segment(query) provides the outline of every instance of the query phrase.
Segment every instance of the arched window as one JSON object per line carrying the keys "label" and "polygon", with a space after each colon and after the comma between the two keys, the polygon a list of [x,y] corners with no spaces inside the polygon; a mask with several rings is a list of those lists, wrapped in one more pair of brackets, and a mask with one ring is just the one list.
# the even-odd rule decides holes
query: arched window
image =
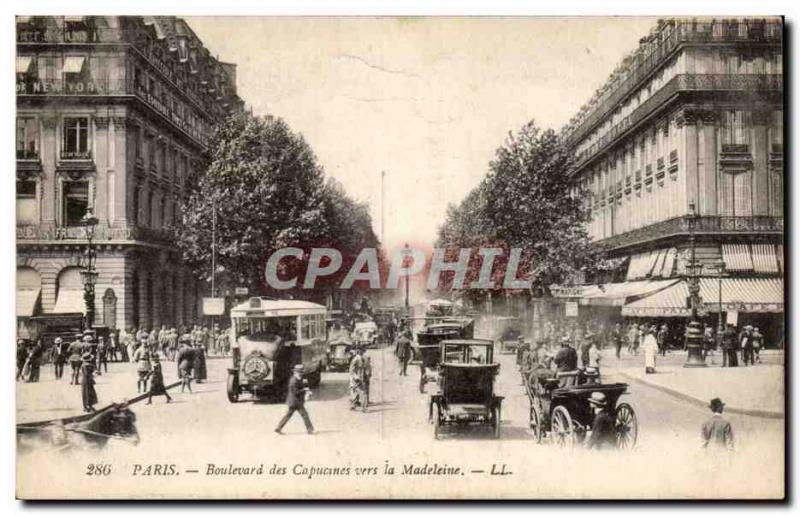
{"label": "arched window", "polygon": [[57,284],[57,289],[56,304],[53,313],[86,313],[86,308],[84,298],[84,288],[80,272],[82,267],[65,267],[58,275]]}

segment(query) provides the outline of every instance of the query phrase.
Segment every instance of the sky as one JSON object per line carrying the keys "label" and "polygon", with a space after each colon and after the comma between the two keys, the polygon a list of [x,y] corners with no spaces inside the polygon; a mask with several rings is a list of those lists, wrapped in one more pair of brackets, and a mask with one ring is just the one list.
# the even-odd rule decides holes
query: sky
{"label": "sky", "polygon": [[655,18],[534,18],[482,18],[296,17],[233,17],[189,17],[185,18],[214,56],[237,65],[237,85],[239,94],[255,114],[279,116],[307,139],[328,175],[335,177],[356,200],[369,203],[376,233],[381,236],[381,172],[385,170],[385,249],[409,242],[418,248],[431,247],[450,203],[458,203],[485,175],[495,152],[509,134],[533,118],[540,127],[559,130],[593,94],[620,61],[656,23]]}

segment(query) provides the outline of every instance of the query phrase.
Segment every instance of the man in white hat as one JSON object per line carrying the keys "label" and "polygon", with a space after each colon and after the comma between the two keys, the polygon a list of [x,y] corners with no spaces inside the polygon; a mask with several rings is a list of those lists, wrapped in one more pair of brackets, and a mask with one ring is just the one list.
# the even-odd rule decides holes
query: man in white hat
{"label": "man in white hat", "polygon": [[304,368],[302,364],[298,364],[293,367],[293,374],[289,381],[286,401],[288,408],[287,412],[281,420],[275,430],[276,433],[283,434],[282,429],[294,413],[296,411],[301,415],[308,433],[313,435],[314,429],[309,416],[304,406],[307,395],[311,393],[306,381],[303,377]]}
{"label": "man in white hat", "polygon": [[590,434],[586,441],[586,449],[603,450],[612,449],[616,448],[616,435],[614,421],[607,411],[607,402],[605,394],[601,392],[593,392],[588,400],[591,408],[594,414],[594,418]]}

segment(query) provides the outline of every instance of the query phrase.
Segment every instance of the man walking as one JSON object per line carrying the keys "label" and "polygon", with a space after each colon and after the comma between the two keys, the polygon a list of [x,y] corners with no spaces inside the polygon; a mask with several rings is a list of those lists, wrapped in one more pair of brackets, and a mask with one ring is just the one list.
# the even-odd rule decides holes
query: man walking
{"label": "man walking", "polygon": [[614,343],[615,349],[615,353],[618,360],[620,359],[622,345],[623,343],[623,336],[621,327],[620,323],[616,323],[612,333],[612,338]]}
{"label": "man walking", "polygon": [[370,389],[370,385],[372,373],[371,361],[370,357],[366,355],[366,349],[361,346],[360,351],[363,363],[363,375],[364,397],[364,408],[369,407]]}
{"label": "man walking", "polygon": [[661,356],[665,356],[667,349],[667,341],[668,329],[666,324],[662,324],[656,336],[657,340],[658,349]]}
{"label": "man walking", "polygon": [[737,339],[735,329],[732,324],[728,324],[722,336],[723,356],[723,367],[738,367],[737,344]]}
{"label": "man walking", "polygon": [[710,401],[709,407],[712,412],[712,417],[705,422],[701,428],[702,446],[705,449],[709,449],[734,451],[734,442],[731,424],[722,415],[725,405],[719,398],[715,398]]}
{"label": "man walking", "polygon": [[350,377],[350,410],[355,410],[359,405],[365,413],[367,409],[365,401],[365,395],[363,383],[363,361],[359,349],[355,348],[352,351],[354,356],[350,363],[349,371]]}
{"label": "man walking", "polygon": [[743,333],[740,339],[740,346],[742,350],[742,361],[745,366],[754,364],[754,360],[752,338],[752,326],[748,325],[744,329]]}
{"label": "man walking", "polygon": [[67,359],[67,347],[62,338],[58,337],[54,340],[53,353],[53,359],[55,378],[56,380],[60,380],[63,376],[64,367]]}
{"label": "man walking", "polygon": [[407,368],[411,355],[411,341],[406,331],[399,336],[396,342],[395,354],[399,361],[399,369],[400,367],[399,375],[403,376],[407,376]]}
{"label": "man walking", "polygon": [[304,368],[302,364],[294,365],[293,374],[289,381],[286,401],[288,409],[287,412],[281,420],[275,430],[276,433],[283,434],[282,429],[296,411],[300,414],[304,422],[308,434],[313,434],[314,430],[311,420],[304,406],[307,395],[311,394],[306,381],[303,377]]}
{"label": "man walking", "polygon": [[156,353],[153,357],[153,362],[152,369],[149,374],[150,386],[148,394],[148,398],[146,404],[151,404],[153,395],[165,395],[167,403],[171,403],[172,399],[167,392],[164,382],[160,361]]}
{"label": "man walking", "polygon": [[762,334],[760,332],[758,327],[754,327],[751,337],[753,352],[755,358],[755,362],[761,363],[760,358],[760,351],[763,347],[764,343],[764,339]]}

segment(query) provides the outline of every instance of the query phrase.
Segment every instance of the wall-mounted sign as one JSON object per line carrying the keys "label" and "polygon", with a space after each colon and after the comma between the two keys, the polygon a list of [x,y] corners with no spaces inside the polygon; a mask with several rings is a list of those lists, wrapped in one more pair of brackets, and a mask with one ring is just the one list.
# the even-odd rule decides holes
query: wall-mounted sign
{"label": "wall-mounted sign", "polygon": [[207,316],[216,316],[223,315],[225,310],[225,299],[223,298],[204,297],[202,300],[203,314]]}

